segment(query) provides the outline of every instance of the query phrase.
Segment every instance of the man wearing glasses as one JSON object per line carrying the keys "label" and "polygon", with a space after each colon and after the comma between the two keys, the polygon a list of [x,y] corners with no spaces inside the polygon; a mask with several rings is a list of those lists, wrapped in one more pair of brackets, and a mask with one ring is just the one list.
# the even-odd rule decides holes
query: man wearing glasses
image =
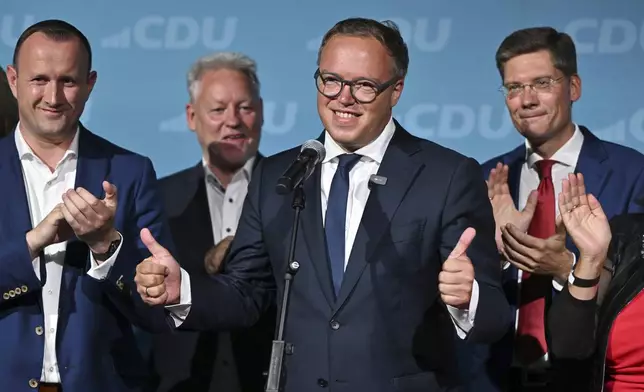
{"label": "man wearing glasses", "polygon": [[[327,389],[352,392],[439,391],[458,384],[454,338],[489,344],[499,339],[510,323],[509,308],[500,284],[500,270],[494,238],[493,215],[479,165],[474,160],[408,133],[392,117],[392,110],[401,96],[409,60],[407,47],[394,23],[355,18],[339,22],[326,34],[321,45],[315,77],[318,111],[325,130],[319,138],[327,153],[303,187],[306,197],[295,254],[300,267],[293,281],[285,333],[289,348],[285,357],[285,392],[295,392]],[[275,191],[276,182],[301,151],[299,147],[262,160],[255,171],[224,273],[206,279],[195,279],[179,269],[173,257],[144,232],[143,239],[155,255],[138,266],[137,287],[150,305],[175,304],[171,313],[180,329],[214,329],[222,326],[252,324],[276,298],[281,301],[293,214],[292,195],[278,195]]]}
{"label": "man wearing glasses", "polygon": [[578,72],[575,46],[570,36],[548,27],[518,30],[505,38],[496,53],[496,61],[503,83],[501,87],[510,116],[518,132],[525,137],[525,143],[512,151],[490,160],[483,165],[497,228],[497,243],[503,269],[503,282],[508,301],[512,304],[514,322],[503,339],[492,346],[459,345],[472,391],[550,391],[554,382],[553,358],[549,358],[545,330],[545,317],[551,299],[568,280],[576,260],[577,250],[559,225],[556,199],[561,191],[563,180],[572,172],[583,173],[588,192],[598,197],[609,217],[618,214],[643,211],[644,185],[644,156],[632,149],[600,140],[586,128],[572,122],[572,105],[581,98],[582,84]]}

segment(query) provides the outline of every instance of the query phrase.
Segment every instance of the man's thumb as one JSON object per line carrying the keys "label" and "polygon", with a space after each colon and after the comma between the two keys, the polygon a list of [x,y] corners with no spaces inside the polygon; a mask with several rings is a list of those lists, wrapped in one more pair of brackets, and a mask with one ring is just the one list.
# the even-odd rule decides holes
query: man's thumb
{"label": "man's thumb", "polygon": [[527,213],[531,217],[533,216],[536,209],[536,207],[538,203],[538,191],[536,190],[532,190],[529,195],[525,206],[523,210],[523,212]]}
{"label": "man's thumb", "polygon": [[451,253],[449,258],[457,258],[463,255],[467,250],[474,238],[476,234],[476,230],[472,227],[468,227],[462,234],[458,242]]}
{"label": "man's thumb", "polygon": [[105,193],[105,200],[108,201],[116,201],[117,191],[117,190],[116,186],[107,181],[103,181],[102,185]]}
{"label": "man's thumb", "polygon": [[147,228],[143,228],[140,233],[141,240],[150,252],[154,258],[167,256],[169,254],[167,250],[156,241],[151,232]]}

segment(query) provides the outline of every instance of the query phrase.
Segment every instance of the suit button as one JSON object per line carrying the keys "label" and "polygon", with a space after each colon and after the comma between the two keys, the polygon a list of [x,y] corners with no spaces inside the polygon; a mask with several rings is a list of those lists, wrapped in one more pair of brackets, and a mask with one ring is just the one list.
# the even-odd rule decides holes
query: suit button
{"label": "suit button", "polygon": [[324,379],[320,378],[317,381],[318,386],[323,387],[321,388],[326,388],[328,385],[328,381]]}
{"label": "suit button", "polygon": [[35,333],[40,336],[41,335],[43,334],[43,328],[41,326],[37,326],[35,329]]}
{"label": "suit button", "polygon": [[332,320],[330,323],[331,328],[334,330],[338,330],[340,328],[340,324],[336,320]]}
{"label": "suit button", "polygon": [[16,294],[14,290],[10,290],[8,293],[10,297],[15,297]]}
{"label": "suit button", "polygon": [[6,291],[3,295],[3,299],[8,300],[10,297],[9,293],[6,293]]}
{"label": "suit button", "polygon": [[21,289],[19,288],[17,288],[14,290],[16,295],[20,295],[21,293]]}
{"label": "suit button", "polygon": [[36,388],[38,387],[38,381],[35,379],[30,379],[29,382],[28,381],[30,387],[35,389]]}
{"label": "suit button", "polygon": [[29,290],[28,289],[26,285],[23,285],[21,288],[22,292],[25,293]]}

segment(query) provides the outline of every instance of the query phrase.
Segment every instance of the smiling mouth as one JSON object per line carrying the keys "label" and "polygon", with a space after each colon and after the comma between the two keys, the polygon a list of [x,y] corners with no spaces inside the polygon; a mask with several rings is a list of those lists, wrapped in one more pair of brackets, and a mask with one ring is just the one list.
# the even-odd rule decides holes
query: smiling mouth
{"label": "smiling mouth", "polygon": [[352,113],[351,112],[335,111],[334,109],[333,113],[337,116],[341,118],[356,118],[360,116],[360,114]]}
{"label": "smiling mouth", "polygon": [[232,135],[229,135],[224,137],[223,140],[243,140],[247,138],[246,135],[242,134],[236,134]]}
{"label": "smiling mouth", "polygon": [[58,110],[45,108],[41,108],[41,110],[47,113],[54,114],[61,114],[64,112],[60,110]]}

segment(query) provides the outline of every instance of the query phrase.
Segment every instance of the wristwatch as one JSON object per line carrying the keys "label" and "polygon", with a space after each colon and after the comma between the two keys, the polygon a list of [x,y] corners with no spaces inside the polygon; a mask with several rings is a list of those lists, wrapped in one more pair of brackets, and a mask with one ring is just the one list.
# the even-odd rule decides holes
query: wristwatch
{"label": "wristwatch", "polygon": [[121,238],[119,235],[119,238],[111,242],[106,252],[98,254],[99,253],[93,253],[95,259],[100,260],[106,260],[114,254],[118,248],[121,242]]}
{"label": "wristwatch", "polygon": [[574,273],[570,273],[568,280],[569,283],[575,286],[582,288],[590,288],[595,286],[599,283],[601,275],[598,276],[594,279],[585,279],[579,278],[574,275]]}

